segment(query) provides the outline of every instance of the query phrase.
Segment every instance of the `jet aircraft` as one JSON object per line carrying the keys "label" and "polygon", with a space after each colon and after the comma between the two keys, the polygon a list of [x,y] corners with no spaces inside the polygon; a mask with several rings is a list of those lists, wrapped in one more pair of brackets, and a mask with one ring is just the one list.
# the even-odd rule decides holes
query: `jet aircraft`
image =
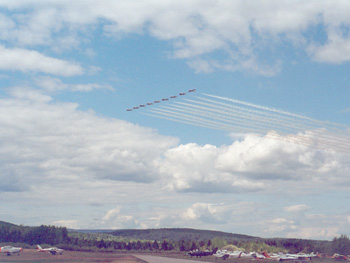
{"label": "jet aircraft", "polygon": [[40,252],[48,252],[52,254],[52,255],[56,255],[58,252],[61,256],[63,252],[63,251],[64,250],[56,247],[44,248],[43,248],[39,245],[37,245],[37,249],[38,247],[37,251]]}
{"label": "jet aircraft", "polygon": [[0,248],[0,253],[7,253],[7,256],[10,256],[12,254],[16,254],[16,252],[19,256],[21,251],[22,253],[23,249],[21,247],[5,246],[4,246]]}

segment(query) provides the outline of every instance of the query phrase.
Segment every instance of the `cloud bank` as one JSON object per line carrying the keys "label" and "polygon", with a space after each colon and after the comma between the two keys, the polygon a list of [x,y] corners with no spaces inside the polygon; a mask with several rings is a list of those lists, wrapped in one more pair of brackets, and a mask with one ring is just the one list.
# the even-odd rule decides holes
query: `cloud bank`
{"label": "cloud bank", "polygon": [[[270,76],[281,70],[281,61],[271,50],[271,46],[278,50],[285,42],[298,48],[315,61],[336,64],[348,62],[350,58],[350,52],[348,47],[349,37],[346,28],[350,23],[346,10],[350,8],[346,1],[329,2],[316,0],[291,2],[287,1],[261,1],[257,2],[235,1],[194,0],[188,1],[145,1],[139,2],[102,0],[97,2],[85,1],[52,1],[48,2],[42,1],[2,1],[0,7],[15,11],[14,15],[0,14],[0,39],[19,47],[48,46],[54,51],[76,49],[91,38],[90,30],[101,26],[105,35],[116,39],[135,34],[148,34],[157,39],[171,43],[170,57],[187,60],[189,65],[197,72],[211,72],[215,70],[244,71]],[[59,73],[63,75],[81,74],[82,69],[73,64],[71,69]],[[31,56],[38,57],[36,51],[25,51],[16,49],[7,51],[26,53]],[[51,63],[61,64],[66,62],[45,58],[41,65]],[[262,50],[271,54],[270,59],[259,55]],[[31,68],[25,62],[21,70]],[[52,67],[47,73],[57,72]],[[209,59],[208,54],[214,55]],[[321,25],[324,31],[320,31]]]}

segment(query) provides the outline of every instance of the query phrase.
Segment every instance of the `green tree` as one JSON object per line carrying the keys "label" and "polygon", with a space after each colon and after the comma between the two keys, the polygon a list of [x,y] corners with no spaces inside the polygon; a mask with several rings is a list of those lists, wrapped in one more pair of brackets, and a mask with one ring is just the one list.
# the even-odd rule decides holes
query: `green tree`
{"label": "green tree", "polygon": [[342,234],[339,238],[335,237],[332,241],[332,249],[334,253],[343,254],[341,255],[346,255],[350,254],[350,240],[347,236]]}
{"label": "green tree", "polygon": [[211,246],[211,240],[209,238],[207,245],[208,248],[212,247]]}
{"label": "green tree", "polygon": [[192,251],[197,249],[198,248],[195,242],[193,240],[190,250]]}
{"label": "green tree", "polygon": [[155,240],[153,244],[152,243],[152,248],[156,250],[159,250],[159,245],[157,241]]}
{"label": "green tree", "polygon": [[164,240],[161,247],[162,250],[167,251],[168,249],[168,242],[165,240]]}

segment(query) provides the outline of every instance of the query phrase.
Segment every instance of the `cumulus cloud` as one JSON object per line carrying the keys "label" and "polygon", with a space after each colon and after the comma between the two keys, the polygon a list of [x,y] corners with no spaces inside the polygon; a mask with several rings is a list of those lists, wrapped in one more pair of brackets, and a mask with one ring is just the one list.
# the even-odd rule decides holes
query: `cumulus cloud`
{"label": "cumulus cloud", "polygon": [[113,217],[119,214],[120,212],[120,207],[118,207],[113,209],[112,209],[108,211],[107,212],[103,218],[102,219],[103,221],[107,221],[111,219]]}
{"label": "cumulus cloud", "polygon": [[52,225],[63,227],[65,227],[71,229],[77,229],[81,228],[79,226],[79,221],[77,220],[60,220],[52,222]]}
{"label": "cumulus cloud", "polygon": [[285,207],[284,208],[285,211],[290,212],[302,212],[307,211],[311,209],[312,208],[304,204],[300,205],[296,205]]}
{"label": "cumulus cloud", "polygon": [[54,75],[65,76],[72,76],[79,75],[83,74],[84,70],[79,64],[59,59],[46,56],[34,50],[30,50],[18,48],[6,48],[0,45],[0,69],[5,70],[11,71],[34,72],[45,73]]}
{"label": "cumulus cloud", "polygon": [[123,229],[130,228],[134,229],[139,227],[139,225],[138,220],[137,220],[131,215],[127,215],[122,212],[120,207],[118,207],[107,211],[105,215],[102,219],[102,224],[107,227],[113,229]]}
{"label": "cumulus cloud", "polygon": [[[49,45],[54,49],[76,48],[81,44],[76,40],[78,36],[88,39],[87,29],[92,28],[101,23],[105,34],[109,36],[119,38],[129,34],[140,34],[147,33],[156,38],[163,41],[170,41],[173,46],[171,57],[175,58],[186,59],[189,65],[199,72],[210,72],[217,69],[234,71],[239,70],[248,71],[264,75],[272,75],[280,70],[281,64],[278,58],[272,54],[269,61],[259,55],[261,50],[267,51],[272,46],[277,46],[286,41],[297,47],[301,48],[315,60],[321,62],[339,63],[349,61],[350,57],[348,45],[349,37],[346,32],[342,31],[342,27],[350,24],[349,18],[343,10],[348,10],[349,4],[343,1],[335,3],[320,0],[306,1],[300,1],[296,4],[278,0],[251,4],[244,1],[200,1],[196,0],[175,2],[169,1],[157,2],[153,1],[133,2],[121,0],[117,1],[104,0],[97,3],[89,1],[74,2],[64,1],[51,1],[47,3],[39,1],[31,1],[11,3],[1,2],[0,6],[14,10],[26,10],[26,13],[16,16],[1,15],[0,19],[1,39],[10,43],[16,43],[23,46],[44,45]],[[316,39],[309,32],[320,25],[324,26],[327,39]],[[207,54],[214,54],[221,51],[224,59],[215,56],[208,58]],[[80,10],[85,10],[83,15]]]}
{"label": "cumulus cloud", "polygon": [[13,191],[13,186],[7,184],[6,178],[16,175],[21,177],[18,188],[23,187],[27,188],[36,183],[40,183],[46,180],[51,181],[69,180],[78,177],[87,179],[93,177],[108,180],[144,182],[150,182],[156,180],[158,176],[155,160],[167,149],[177,143],[177,139],[161,136],[151,129],[139,127],[125,121],[100,117],[91,112],[84,112],[77,110],[78,105],[73,103],[52,103],[50,97],[34,90],[17,88],[11,90],[13,97],[0,100],[0,124],[2,130],[0,140],[2,145],[0,153],[1,158],[0,165],[2,169],[0,184],[3,191]]}
{"label": "cumulus cloud", "polygon": [[[278,140],[248,134],[242,141],[235,141],[232,145],[218,147],[211,145],[200,146],[196,144],[188,144],[169,149],[165,153],[160,168],[161,173],[165,175],[167,189],[183,192],[253,192],[276,191],[294,191],[291,185],[295,185],[296,192],[303,188],[316,190],[324,187],[339,186],[336,178],[346,179],[346,172],[350,169],[344,155],[323,151]],[[302,209],[307,207],[298,207]]]}
{"label": "cumulus cloud", "polygon": [[[315,192],[321,191],[326,187],[341,187],[346,190],[350,183],[346,175],[350,168],[345,156],[332,152],[323,151],[282,141],[259,136],[249,135],[229,145],[220,146],[208,145],[201,146],[193,143],[178,146],[178,139],[159,135],[154,130],[137,126],[125,121],[97,116],[91,111],[86,112],[78,110],[78,104],[56,102],[48,95],[39,90],[29,88],[15,87],[9,90],[12,97],[0,100],[0,123],[3,131],[0,135],[1,149],[0,153],[2,170],[0,183],[2,191],[22,191],[29,188],[36,183],[43,183],[41,177],[58,183],[67,180],[107,180],[126,182],[160,182],[166,190],[170,190],[174,192],[223,193],[299,192],[306,189]],[[307,206],[300,206],[284,208],[289,211],[307,209]],[[59,86],[64,84],[57,80],[48,78]],[[6,180],[11,176],[12,180]]]}
{"label": "cumulus cloud", "polygon": [[309,226],[311,227],[301,227],[296,231],[291,231],[285,236],[288,238],[298,238],[311,239],[330,240],[339,235],[338,230],[339,232],[339,227],[325,227],[323,226],[313,227]]}

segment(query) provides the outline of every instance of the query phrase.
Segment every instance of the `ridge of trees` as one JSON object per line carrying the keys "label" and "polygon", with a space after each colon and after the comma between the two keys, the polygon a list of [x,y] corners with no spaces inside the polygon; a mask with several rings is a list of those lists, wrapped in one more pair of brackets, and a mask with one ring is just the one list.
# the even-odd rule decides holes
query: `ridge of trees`
{"label": "ridge of trees", "polygon": [[186,228],[161,228],[159,229],[136,229],[116,230],[109,233],[116,236],[133,238],[140,239],[165,239],[173,241],[177,241],[184,240],[186,241],[191,240],[195,240],[202,241],[210,239],[217,237],[227,240],[240,240],[244,241],[255,240],[260,240],[261,238],[246,235],[229,233],[218,231],[206,230],[202,230]]}
{"label": "ridge of trees", "polygon": [[346,255],[350,254],[350,239],[345,234],[335,238],[331,241],[310,240],[302,239],[270,238],[261,238],[245,235],[233,234],[217,231],[201,230],[182,228],[169,229],[171,228],[140,230],[119,230],[115,231],[103,230],[99,234],[97,230],[69,231],[64,227],[48,226],[42,225],[38,227],[33,227],[18,225],[0,221],[0,243],[5,244],[10,244],[19,243],[30,247],[36,244],[45,244],[58,246],[66,250],[105,251],[124,250],[187,251],[197,249],[203,250],[208,249],[214,250],[218,248],[222,248],[230,245],[242,248],[248,251],[256,251],[277,252],[281,251],[293,253],[304,252],[338,253]]}

